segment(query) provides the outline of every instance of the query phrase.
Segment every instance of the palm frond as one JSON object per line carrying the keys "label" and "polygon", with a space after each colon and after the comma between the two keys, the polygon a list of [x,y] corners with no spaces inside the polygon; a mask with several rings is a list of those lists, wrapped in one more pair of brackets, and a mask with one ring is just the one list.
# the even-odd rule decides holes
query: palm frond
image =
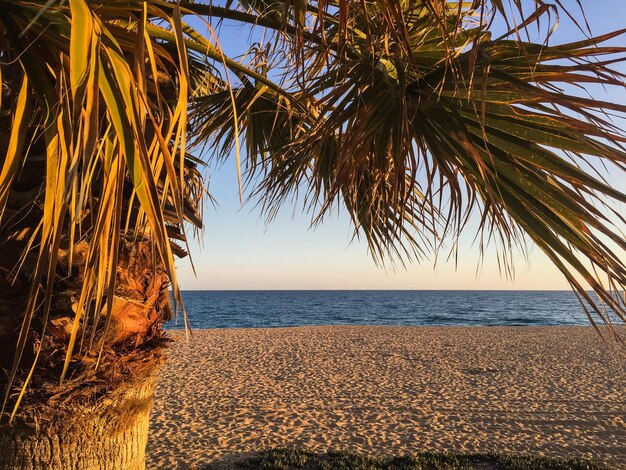
{"label": "palm frond", "polygon": [[[45,154],[45,171],[38,177],[43,189],[29,201],[29,219],[21,218],[17,227],[7,211],[2,214],[0,225],[3,235],[24,228],[30,230],[22,257],[22,267],[30,270],[31,288],[9,380],[9,389],[15,381],[33,319],[45,335],[62,247],[66,247],[70,266],[76,246],[87,244],[82,286],[73,307],[73,321],[61,376],[62,382],[76,350],[92,349],[101,311],[111,312],[122,236],[151,240],[156,259],[163,265],[180,303],[172,250],[185,254],[169,241],[168,225],[177,227],[178,237],[184,239],[184,222],[201,223],[197,211],[202,184],[188,158],[186,140],[190,74],[179,14],[165,15],[157,3],[136,2],[131,10],[116,2],[105,2],[96,8],[84,0],[71,0],[68,4],[37,2],[0,2],[4,13],[0,20],[3,60],[3,88],[21,87],[18,100],[12,104],[14,120],[4,119],[0,127],[10,136],[9,151],[4,159],[0,185],[3,207],[14,188],[19,172],[33,169],[35,154]],[[148,27],[157,17],[177,38],[167,43],[150,36]],[[110,318],[108,312],[104,317],[99,347],[102,351]],[[90,342],[83,343],[87,324],[93,324]],[[17,408],[29,380],[23,382]]]}
{"label": "palm frond", "polygon": [[[625,32],[618,31],[567,44],[534,43],[527,29],[543,24],[547,37],[551,34],[558,11],[538,1],[538,8],[525,17],[521,2],[474,2],[470,4],[438,2],[319,2],[308,2],[305,22],[296,19],[298,6],[280,2],[245,2],[243,6],[261,18],[283,23],[290,27],[276,28],[278,40],[302,59],[281,61],[283,92],[279,95],[265,91],[250,77],[237,90],[236,113],[221,90],[194,101],[203,128],[200,138],[210,141],[217,155],[227,156],[232,142],[234,115],[238,117],[249,150],[248,181],[261,183],[255,190],[270,217],[285,200],[299,194],[317,222],[338,203],[346,207],[359,233],[365,236],[376,259],[421,257],[438,249],[446,238],[456,240],[473,214],[479,214],[481,241],[499,239],[506,253],[529,239],[540,247],[563,273],[570,284],[591,307],[592,319],[609,322],[602,304],[626,320],[622,291],[626,284],[624,217],[619,208],[626,195],[594,173],[625,172],[624,133],[609,114],[626,118],[626,104],[602,102],[573,92],[590,86],[623,87],[625,75],[614,67],[625,60],[626,47],[604,45]],[[497,17],[504,17],[510,31],[494,40],[489,29]],[[307,42],[303,38],[312,31],[318,39]],[[594,300],[586,290],[589,285],[598,295]],[[297,99],[306,109],[290,105]]]}

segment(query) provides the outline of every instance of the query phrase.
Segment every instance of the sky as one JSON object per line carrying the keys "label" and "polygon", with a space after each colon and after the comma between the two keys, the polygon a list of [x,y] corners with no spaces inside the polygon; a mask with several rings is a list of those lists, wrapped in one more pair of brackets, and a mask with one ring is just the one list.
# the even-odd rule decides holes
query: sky
{"label": "sky", "polygon": [[[230,158],[220,168],[208,168],[209,190],[218,203],[215,207],[207,205],[204,213],[205,227],[199,238],[190,244],[195,273],[188,258],[177,261],[179,282],[182,289],[230,290],[351,289],[382,289],[437,290],[478,289],[547,290],[568,289],[568,285],[560,273],[537,247],[528,245],[527,258],[518,253],[515,257],[515,275],[512,279],[500,273],[494,250],[487,251],[482,262],[471,225],[459,241],[458,260],[446,259],[447,252],[409,265],[375,265],[364,239],[355,239],[349,217],[343,212],[336,213],[314,228],[310,228],[311,216],[301,213],[301,207],[286,204],[275,219],[268,224],[253,203],[240,204],[235,158]],[[626,4],[623,0],[583,1],[592,32],[596,35],[626,27]],[[583,34],[563,16],[553,39],[553,44],[581,39]],[[226,27],[219,33],[222,44],[232,43],[238,45],[249,38],[243,29]],[[626,103],[626,91],[622,89],[594,94],[597,99]],[[626,176],[607,175],[613,184],[626,188]]]}

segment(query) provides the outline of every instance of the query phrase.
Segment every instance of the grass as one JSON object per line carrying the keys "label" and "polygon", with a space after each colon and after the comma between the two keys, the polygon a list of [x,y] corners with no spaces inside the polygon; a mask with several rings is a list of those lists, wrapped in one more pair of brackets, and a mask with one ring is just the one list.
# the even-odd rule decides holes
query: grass
{"label": "grass", "polygon": [[389,459],[382,459],[346,451],[331,451],[325,454],[317,454],[301,449],[291,449],[277,448],[263,451],[258,455],[239,463],[237,468],[255,470],[290,470],[294,469],[315,470],[465,470],[474,469],[489,470],[493,469],[512,470],[599,470],[607,468],[589,461],[578,459],[567,459],[487,453],[479,454],[421,453],[409,456],[396,457]]}

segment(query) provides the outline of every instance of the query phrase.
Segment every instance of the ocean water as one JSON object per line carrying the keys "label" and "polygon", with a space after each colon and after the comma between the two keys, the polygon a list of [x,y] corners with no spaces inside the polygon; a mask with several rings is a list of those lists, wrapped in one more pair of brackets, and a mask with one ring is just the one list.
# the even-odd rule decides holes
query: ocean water
{"label": "ocean water", "polygon": [[[402,325],[425,326],[479,326],[588,325],[589,321],[575,295],[570,291],[369,291],[183,291],[183,298],[190,324],[194,329],[220,328],[283,327],[313,325]],[[178,319],[165,325],[167,329],[183,328],[184,324],[180,315]]]}

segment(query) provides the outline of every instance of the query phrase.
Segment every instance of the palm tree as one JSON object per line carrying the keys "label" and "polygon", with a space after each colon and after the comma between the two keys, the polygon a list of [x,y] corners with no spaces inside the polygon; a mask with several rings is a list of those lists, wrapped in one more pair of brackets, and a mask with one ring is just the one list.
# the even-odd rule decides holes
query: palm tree
{"label": "palm tree", "polygon": [[[61,2],[2,1],[1,33],[2,85],[0,207],[0,258],[2,365],[8,371],[2,412],[12,420],[2,431],[2,467],[34,467],[73,468],[79,462],[85,467],[142,468],[155,370],[164,341],[161,324],[171,317],[168,285],[173,284],[175,297],[179,298],[172,257],[187,254],[174,240],[185,242],[185,221],[200,226],[199,205],[203,189],[200,174],[186,147],[188,92],[200,80],[208,91],[203,65],[188,53],[183,41],[180,8],[170,5],[165,13],[156,3],[132,2],[122,7],[120,2],[87,3],[83,0],[73,0],[67,5]],[[167,21],[178,36],[158,41],[151,31],[165,29]]]}
{"label": "palm tree", "polygon": [[[221,6],[193,2],[113,0],[0,0],[0,52],[2,92],[0,106],[0,359],[6,374],[0,452],[3,467],[50,468],[88,467],[142,468],[155,376],[167,340],[160,327],[172,316],[168,292],[170,285],[176,304],[182,304],[175,277],[174,256],[186,256],[187,229],[201,226],[201,203],[205,192],[195,153],[219,160],[235,154],[247,186],[270,218],[287,197],[300,197],[316,223],[339,204],[345,206],[358,233],[367,239],[374,259],[410,261],[441,249],[444,240],[457,238],[472,213],[479,213],[481,241],[500,240],[506,270],[512,246],[531,240],[555,263],[584,303],[592,324],[626,320],[625,302],[617,293],[626,286],[624,219],[619,207],[626,195],[603,180],[599,168],[622,174],[626,169],[626,135],[612,119],[626,115],[625,105],[596,101],[572,91],[578,85],[624,86],[624,75],[614,68],[625,59],[626,48],[605,45],[621,31],[558,46],[529,39],[533,27],[560,10],[578,21],[585,16],[539,3],[528,13],[520,0],[455,3],[438,0],[346,1],[227,1]],[[235,22],[267,33],[265,43],[253,44],[243,58],[229,57],[218,42],[221,22]],[[494,21],[510,29],[494,38]],[[207,35],[191,27],[206,19]]]}

